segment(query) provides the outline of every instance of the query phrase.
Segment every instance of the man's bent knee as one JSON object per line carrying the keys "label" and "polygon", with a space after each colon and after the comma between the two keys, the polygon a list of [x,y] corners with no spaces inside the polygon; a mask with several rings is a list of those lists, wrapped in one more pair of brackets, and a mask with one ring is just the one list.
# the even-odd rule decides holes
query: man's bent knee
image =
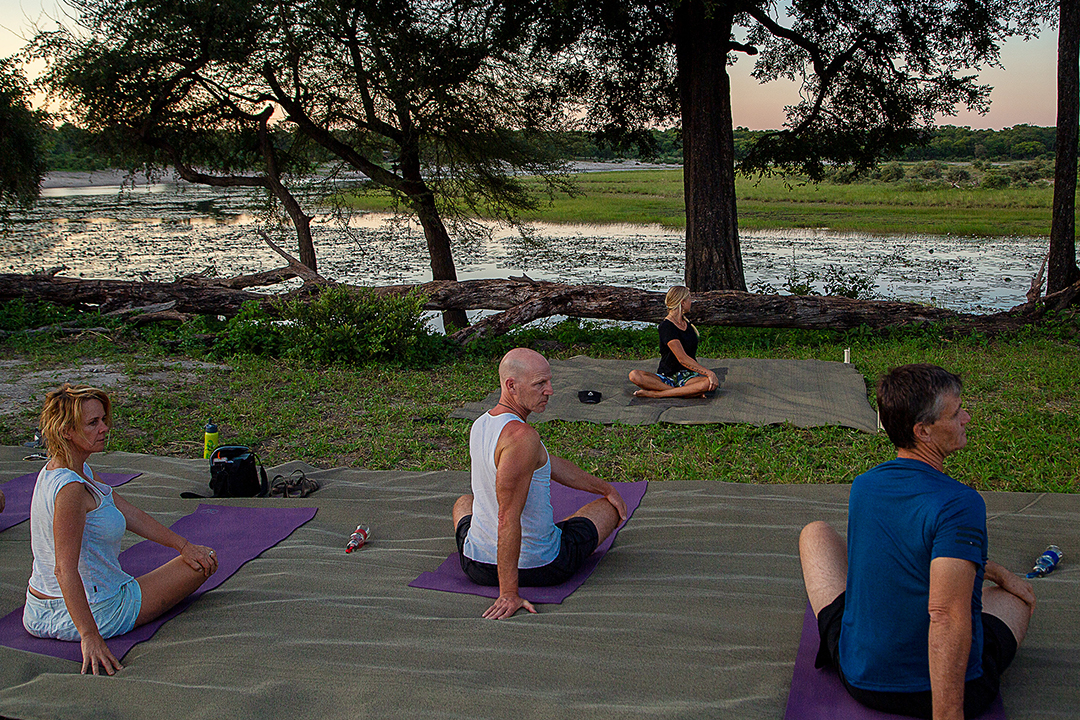
{"label": "man's bent knee", "polygon": [[468,494],[460,497],[455,501],[452,511],[452,518],[455,530],[463,517],[472,514],[473,499],[473,495]]}
{"label": "man's bent knee", "polygon": [[827,522],[818,520],[807,524],[801,531],[799,540],[800,550],[815,545],[822,543],[833,544],[838,540],[842,543],[844,543],[838,532]]}
{"label": "man's bent knee", "polygon": [[583,507],[570,517],[584,517],[590,520],[595,527],[599,538],[598,542],[602,543],[619,525],[620,517],[617,509],[605,498],[598,498]]}
{"label": "man's bent knee", "polygon": [[1030,620],[1033,614],[1033,607],[1022,598],[1000,587],[989,587],[984,590],[983,597],[983,612],[1000,620],[1008,627],[1017,643],[1022,643],[1026,635]]}

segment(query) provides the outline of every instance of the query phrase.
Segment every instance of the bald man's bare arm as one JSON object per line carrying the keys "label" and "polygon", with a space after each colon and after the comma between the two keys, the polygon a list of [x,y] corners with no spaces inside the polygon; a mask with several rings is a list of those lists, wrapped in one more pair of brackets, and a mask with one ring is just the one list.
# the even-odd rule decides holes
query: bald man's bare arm
{"label": "bald man's bare arm", "polygon": [[551,478],[560,484],[604,497],[612,504],[619,513],[620,521],[626,521],[628,510],[624,500],[611,484],[583,470],[575,464],[565,459],[550,454],[551,468]]}
{"label": "bald man's bare arm", "polygon": [[530,612],[536,612],[531,604],[519,596],[518,575],[522,533],[521,517],[527,499],[533,472],[537,469],[538,455],[544,451],[538,435],[532,427],[524,423],[510,422],[503,429],[494,454],[496,469],[496,496],[498,504],[498,536],[497,561],[500,595],[482,617],[493,619],[509,618],[523,606]]}

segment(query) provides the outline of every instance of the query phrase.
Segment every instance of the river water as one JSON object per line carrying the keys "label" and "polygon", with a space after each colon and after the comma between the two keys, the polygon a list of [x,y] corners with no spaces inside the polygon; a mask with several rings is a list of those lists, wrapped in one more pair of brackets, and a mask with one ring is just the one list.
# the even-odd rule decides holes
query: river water
{"label": "river water", "polygon": [[[170,280],[182,275],[203,272],[224,276],[267,270],[284,264],[255,233],[263,227],[283,246],[295,253],[295,240],[289,229],[266,221],[260,214],[260,196],[245,190],[222,190],[163,182],[122,192],[117,185],[45,189],[41,201],[27,215],[15,218],[9,232],[0,239],[0,272],[24,273],[64,265],[63,275],[99,278]],[[870,280],[872,297],[927,303],[967,312],[991,312],[1021,304],[1046,251],[1046,238],[1016,237],[990,239],[943,236],[875,236],[814,230],[744,232],[741,243],[748,287],[783,289],[793,271],[798,278],[840,272]],[[486,223],[468,237],[455,233],[454,257],[460,280],[527,274],[530,278],[573,283],[601,283],[661,290],[683,281],[684,233],[655,226],[617,225],[558,225],[538,223],[522,231]],[[378,285],[427,281],[431,277],[420,227],[384,214],[355,214],[345,223],[329,216],[316,218],[314,233],[320,273],[329,278],[358,285]],[[821,291],[821,279],[811,284]]]}

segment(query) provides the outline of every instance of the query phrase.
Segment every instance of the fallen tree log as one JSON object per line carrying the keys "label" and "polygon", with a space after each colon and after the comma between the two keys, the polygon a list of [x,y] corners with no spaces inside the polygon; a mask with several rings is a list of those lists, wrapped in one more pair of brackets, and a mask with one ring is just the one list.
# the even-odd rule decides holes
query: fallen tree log
{"label": "fallen tree log", "polygon": [[[1080,283],[1039,301],[1019,305],[1008,311],[987,315],[978,315],[911,303],[852,299],[839,297],[762,295],[735,291],[714,291],[695,294],[691,316],[696,325],[845,330],[863,326],[878,329],[947,321],[958,330],[1001,332],[1037,321],[1048,312],[1078,303]],[[445,281],[375,288],[381,294],[400,294],[416,289],[429,297],[425,309],[482,309],[502,311],[454,333],[453,338],[463,342],[486,335],[503,333],[514,326],[554,315],[594,319],[658,322],[665,316],[664,293],[617,286],[585,285],[576,286],[511,278],[506,280]]]}
{"label": "fallen tree log", "polygon": [[[866,301],[835,297],[762,295],[732,291],[695,293],[692,317],[697,325],[845,330],[865,326],[875,329],[945,322],[958,331],[1001,332],[1039,320],[1046,312],[1077,304],[1080,293],[1080,281],[1062,291],[998,314],[976,315],[916,304],[888,301]],[[657,322],[664,317],[663,293],[619,286],[573,285],[511,278],[459,281],[445,281],[371,288],[380,295],[403,295],[414,290],[426,296],[425,310],[500,310],[451,336],[462,342],[487,335],[505,332],[511,327],[556,314],[579,318]],[[227,280],[194,275],[169,283],[111,280],[87,280],[59,276],[0,274],[0,300],[21,298],[116,313],[166,302],[175,314],[235,315],[246,300],[270,306],[274,299],[309,293],[313,285],[329,282],[316,277],[306,276],[302,287],[279,295],[252,292],[244,288],[301,275],[292,267]]]}
{"label": "fallen tree log", "polygon": [[59,305],[84,309],[97,309],[105,313],[159,304],[171,304],[176,311],[186,314],[221,315],[228,317],[235,315],[245,301],[252,300],[262,303],[268,301],[271,296],[228,287],[214,282],[213,278],[190,277],[167,283],[118,280],[90,280],[59,276],[0,274],[0,300],[18,299],[47,301]]}

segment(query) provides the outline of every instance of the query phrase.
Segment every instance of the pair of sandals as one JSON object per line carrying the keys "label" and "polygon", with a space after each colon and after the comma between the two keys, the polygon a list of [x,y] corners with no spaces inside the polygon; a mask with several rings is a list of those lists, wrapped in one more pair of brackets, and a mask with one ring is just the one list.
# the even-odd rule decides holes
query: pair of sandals
{"label": "pair of sandals", "polygon": [[273,479],[269,493],[269,497],[296,498],[304,498],[312,494],[321,487],[318,481],[307,477],[302,470],[296,469],[287,477],[277,474]]}

